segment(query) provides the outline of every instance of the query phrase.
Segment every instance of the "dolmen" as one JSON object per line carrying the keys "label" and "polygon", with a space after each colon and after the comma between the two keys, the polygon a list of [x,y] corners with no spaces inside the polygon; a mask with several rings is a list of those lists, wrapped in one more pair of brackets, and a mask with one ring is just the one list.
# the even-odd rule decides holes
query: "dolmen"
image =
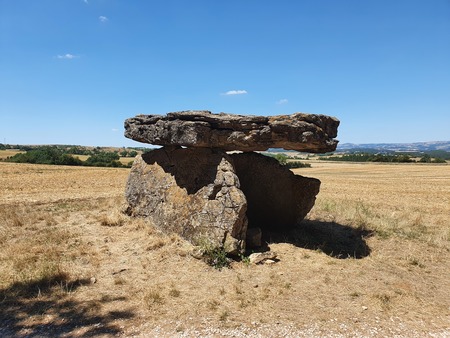
{"label": "dolmen", "polygon": [[223,248],[228,254],[241,254],[246,248],[261,245],[261,233],[268,231],[287,231],[301,222],[313,206],[320,187],[320,180],[296,175],[273,158],[256,152],[276,148],[314,153],[334,152],[338,143],[336,139],[339,120],[330,116],[299,113],[275,116],[247,116],[221,113],[216,115],[208,111],[182,111],[159,115],[141,115],[125,120],[125,136],[136,141],[162,146],[135,158],[126,186],[126,197],[129,215],[145,217],[165,232],[175,232],[195,245]]}

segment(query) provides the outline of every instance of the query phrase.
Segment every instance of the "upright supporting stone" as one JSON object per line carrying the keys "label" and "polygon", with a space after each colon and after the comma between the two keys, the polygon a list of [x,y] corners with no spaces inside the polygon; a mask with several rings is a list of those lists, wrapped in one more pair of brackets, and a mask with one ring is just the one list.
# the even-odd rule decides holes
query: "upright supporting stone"
{"label": "upright supporting stone", "polygon": [[246,216],[247,202],[241,188],[229,155],[218,149],[198,148],[185,149],[178,147],[164,147],[145,154],[136,158],[130,173],[126,188],[126,198],[129,204],[129,213],[132,215],[148,217],[155,225],[167,232],[175,232],[195,244],[206,244],[218,247],[224,247],[227,252],[236,254],[244,250],[247,227],[247,220]]}
{"label": "upright supporting stone", "polygon": [[255,152],[246,153],[232,154],[232,159],[241,184],[241,188],[248,200],[247,215],[249,222],[249,227],[258,227],[264,230],[278,231],[285,230],[294,226],[304,219],[304,218],[314,205],[315,197],[318,193],[320,188],[320,180],[313,178],[309,178],[293,174],[293,172],[279,164],[276,159],[256,153]]}

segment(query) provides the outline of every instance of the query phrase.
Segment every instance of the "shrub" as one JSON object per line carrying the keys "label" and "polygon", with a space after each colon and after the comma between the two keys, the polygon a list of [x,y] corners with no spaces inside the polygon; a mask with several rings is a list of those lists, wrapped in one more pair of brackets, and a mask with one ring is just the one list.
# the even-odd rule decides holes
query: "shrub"
{"label": "shrub", "polygon": [[299,161],[287,161],[293,158],[283,153],[279,153],[275,155],[269,154],[264,154],[267,156],[275,158],[282,166],[285,166],[292,169],[294,168],[298,168],[311,167],[311,165],[309,164],[303,163]]}
{"label": "shrub", "polygon": [[114,152],[99,152],[89,157],[84,163],[84,165],[88,166],[109,167],[122,167],[122,165],[118,158],[120,158],[118,153]]}
{"label": "shrub", "polygon": [[419,161],[419,162],[424,163],[431,163],[431,156],[427,154],[423,155]]}
{"label": "shrub", "polygon": [[55,164],[60,165],[65,165],[78,166],[83,164],[83,162],[78,158],[68,154],[62,154],[56,162]]}
{"label": "shrub", "polygon": [[225,267],[229,267],[230,263],[230,259],[228,258],[224,248],[214,248],[214,249],[207,251],[204,255],[206,259],[207,264],[214,267],[216,269],[220,270]]}
{"label": "shrub", "polygon": [[286,165],[288,158],[288,156],[284,154],[277,154],[273,157],[278,160],[278,162],[282,165]]}
{"label": "shrub", "polygon": [[307,168],[311,167],[311,164],[307,163],[305,163],[298,161],[290,161],[285,164],[285,166],[292,169],[297,168]]}
{"label": "shrub", "polygon": [[206,238],[199,241],[199,247],[202,254],[203,260],[209,265],[219,270],[220,270],[224,267],[229,267],[230,263],[230,259],[227,257],[227,253],[223,247],[218,247],[213,244]]}

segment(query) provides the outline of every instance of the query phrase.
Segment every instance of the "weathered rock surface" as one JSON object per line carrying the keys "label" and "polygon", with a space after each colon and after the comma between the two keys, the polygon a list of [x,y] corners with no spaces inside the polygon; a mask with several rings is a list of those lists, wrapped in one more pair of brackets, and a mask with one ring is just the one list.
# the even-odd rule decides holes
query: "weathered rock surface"
{"label": "weathered rock surface", "polygon": [[243,151],[262,151],[272,148],[281,148],[306,152],[319,153],[334,151],[338,143],[336,139],[339,122],[336,118],[323,115],[296,113],[291,115],[269,116],[248,116],[228,114],[213,114],[208,111],[184,111],[169,113],[165,116],[157,115],[141,115],[125,120],[125,136],[136,141],[158,145],[173,145],[193,147],[219,148],[226,151],[238,150]]}
{"label": "weathered rock surface", "polygon": [[129,204],[128,212],[132,215],[148,217],[155,225],[167,232],[175,232],[195,244],[200,245],[205,244],[223,248],[230,253],[236,253],[244,251],[247,226],[246,210],[247,206],[247,201],[240,187],[239,179],[236,175],[230,156],[218,149],[198,148],[164,147],[139,156],[135,160],[126,187],[126,198]]}
{"label": "weathered rock surface", "polygon": [[281,166],[276,159],[256,153],[240,153],[231,155],[235,167],[236,173],[240,181],[240,186],[246,197],[248,202],[247,215],[249,222],[249,227],[260,227],[264,234],[264,230],[278,231],[292,227],[301,222],[314,205],[315,197],[318,193],[320,188],[320,180],[313,178],[309,178],[297,175],[285,167]]}

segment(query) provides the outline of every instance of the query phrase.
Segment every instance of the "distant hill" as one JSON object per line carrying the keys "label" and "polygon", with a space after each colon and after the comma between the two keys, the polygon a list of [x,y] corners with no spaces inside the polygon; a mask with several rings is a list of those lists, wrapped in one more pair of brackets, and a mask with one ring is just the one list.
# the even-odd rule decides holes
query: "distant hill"
{"label": "distant hill", "polygon": [[364,150],[383,151],[406,152],[422,152],[439,150],[444,151],[450,151],[450,141],[435,141],[431,142],[427,142],[405,143],[378,143],[360,144],[348,143],[338,144],[337,151]]}

